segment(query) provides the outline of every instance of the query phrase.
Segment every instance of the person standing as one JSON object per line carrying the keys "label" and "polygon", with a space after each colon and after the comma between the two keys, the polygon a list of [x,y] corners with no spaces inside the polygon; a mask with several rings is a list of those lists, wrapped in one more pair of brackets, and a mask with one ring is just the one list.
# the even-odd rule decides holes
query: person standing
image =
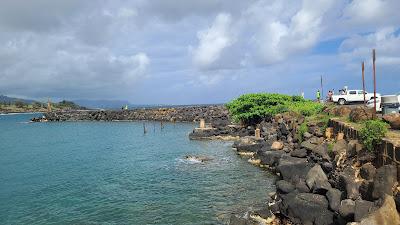
{"label": "person standing", "polygon": [[333,91],[329,90],[328,95],[328,101],[331,102],[332,102]]}
{"label": "person standing", "polygon": [[321,94],[319,89],[316,94],[317,100],[319,102],[320,102]]}

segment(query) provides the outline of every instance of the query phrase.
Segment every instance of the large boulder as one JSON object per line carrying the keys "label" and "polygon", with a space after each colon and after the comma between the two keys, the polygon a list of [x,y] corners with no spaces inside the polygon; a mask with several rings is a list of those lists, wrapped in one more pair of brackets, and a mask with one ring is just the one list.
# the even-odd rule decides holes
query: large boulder
{"label": "large boulder", "polygon": [[388,122],[390,125],[392,129],[400,129],[400,113],[393,113],[391,114],[387,114],[383,116],[384,121]]}
{"label": "large boulder", "polygon": [[359,122],[366,121],[374,118],[374,113],[372,109],[363,106],[359,106],[352,109],[349,115],[350,120],[353,122]]}
{"label": "large boulder", "polygon": [[260,140],[256,140],[254,137],[244,137],[239,140],[234,142],[234,143],[232,146],[234,149],[235,147],[238,152],[256,152],[261,149],[265,147],[267,144],[267,143]]}
{"label": "large boulder", "polygon": [[320,193],[326,193],[331,187],[331,186],[326,175],[319,164],[317,164],[312,168],[311,168],[307,174],[306,179],[307,186],[315,193],[317,192]]}
{"label": "large boulder", "polygon": [[295,186],[291,183],[287,181],[283,180],[278,180],[280,181],[277,181],[276,185],[278,193],[279,192],[285,194],[289,193],[295,190]]}
{"label": "large boulder", "polygon": [[307,155],[307,150],[303,148],[299,148],[301,149],[296,149],[290,153],[291,156],[299,158],[305,158]]}
{"label": "large boulder", "polygon": [[342,217],[347,221],[353,221],[354,219],[355,207],[355,203],[354,201],[350,199],[345,199],[347,200],[342,200],[339,208],[339,212]]}
{"label": "large boulder", "polygon": [[279,171],[283,179],[290,182],[298,180],[300,178],[305,178],[307,174],[310,169],[310,167],[306,159],[287,156],[284,156],[280,158],[278,168],[277,166],[278,173]]}
{"label": "large boulder", "polygon": [[282,150],[284,147],[283,142],[279,141],[274,141],[276,142],[273,142],[271,146],[271,150]]}
{"label": "large boulder", "polygon": [[386,194],[389,195],[393,195],[393,188],[397,180],[397,170],[396,166],[392,165],[385,165],[376,170],[376,173],[374,177],[373,188],[372,197],[375,199],[383,198]]}
{"label": "large boulder", "polygon": [[342,192],[340,190],[333,188],[332,188],[327,191],[326,196],[329,202],[329,206],[331,210],[338,212],[340,207],[341,201]]}
{"label": "large boulder", "polygon": [[395,225],[400,224],[400,219],[398,211],[397,213],[395,202],[392,196],[386,195],[384,199],[384,203],[383,204],[379,209],[374,212],[370,213],[368,216],[361,220],[360,225]]}
{"label": "large boulder", "polygon": [[328,145],[327,143],[323,143],[319,145],[314,149],[311,151],[313,152],[321,157],[323,157],[321,158],[327,161],[330,161],[331,159],[328,153]]}
{"label": "large boulder", "polygon": [[356,156],[359,152],[363,150],[364,146],[357,140],[350,140],[347,147],[347,156],[350,157]]}
{"label": "large boulder", "polygon": [[375,175],[376,171],[376,169],[371,163],[367,163],[363,165],[360,170],[360,176],[364,179],[368,180],[372,180]]}
{"label": "large boulder", "polygon": [[316,194],[306,193],[295,193],[293,192],[283,197],[281,207],[281,212],[286,216],[290,218],[294,223],[299,224],[306,224],[327,225],[333,223],[333,213],[328,210],[328,202],[325,196],[320,195]]}
{"label": "large boulder", "polygon": [[346,140],[342,139],[343,140],[338,140],[333,146],[332,150],[335,155],[339,155],[339,154],[347,151],[348,144]]}
{"label": "large boulder", "polygon": [[355,204],[354,221],[359,222],[371,212],[373,212],[372,211],[374,207],[374,203],[369,201],[361,200],[357,200],[356,199]]}
{"label": "large boulder", "polygon": [[339,175],[339,187],[341,190],[345,190],[347,198],[355,200],[359,197],[360,193],[359,192],[359,188],[362,182],[356,180],[355,171],[352,167],[346,167]]}
{"label": "large boulder", "polygon": [[373,186],[373,181],[364,180],[361,184],[359,188],[359,192],[362,198],[362,199],[370,201],[371,201],[375,200],[372,198]]}
{"label": "large boulder", "polygon": [[341,106],[334,108],[337,110],[334,110],[334,115],[336,116],[345,117],[349,116],[350,112],[351,112],[351,108],[347,106]]}
{"label": "large boulder", "polygon": [[317,146],[317,145],[310,142],[310,140],[306,140],[308,141],[305,141],[301,143],[301,147],[310,151],[313,151]]}
{"label": "large boulder", "polygon": [[304,179],[299,179],[297,182],[296,180],[295,187],[298,192],[309,193],[310,191],[310,190],[306,183]]}
{"label": "large boulder", "polygon": [[258,151],[257,153],[257,157],[259,158],[261,162],[259,163],[262,165],[267,165],[273,167],[277,166],[281,157],[286,153],[283,151]]}
{"label": "large boulder", "polygon": [[312,138],[309,140],[305,141],[301,143],[301,148],[303,148],[316,154],[323,158],[325,160],[330,161],[330,158],[328,154],[328,148],[326,143],[322,143],[316,138]]}

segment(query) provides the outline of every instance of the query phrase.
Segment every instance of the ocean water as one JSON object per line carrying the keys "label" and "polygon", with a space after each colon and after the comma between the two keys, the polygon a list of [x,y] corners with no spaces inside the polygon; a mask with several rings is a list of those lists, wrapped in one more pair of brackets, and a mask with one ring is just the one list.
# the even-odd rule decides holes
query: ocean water
{"label": "ocean water", "polygon": [[[0,224],[225,224],[232,213],[244,214],[248,211],[266,204],[268,200],[268,192],[272,191],[274,176],[252,165],[235,154],[229,142],[211,141],[190,141],[187,135],[196,125],[188,123],[166,123],[161,131],[159,123],[146,122],[147,134],[143,133],[143,122],[75,122],[53,123],[26,123],[33,115],[1,115],[0,120]],[[185,155],[198,155],[210,157],[211,161],[201,163],[183,160]]]}

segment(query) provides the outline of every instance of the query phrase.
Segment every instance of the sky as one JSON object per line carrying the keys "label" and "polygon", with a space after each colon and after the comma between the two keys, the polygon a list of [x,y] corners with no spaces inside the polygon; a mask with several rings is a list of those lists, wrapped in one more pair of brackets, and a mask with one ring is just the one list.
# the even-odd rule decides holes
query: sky
{"label": "sky", "polygon": [[224,103],[245,93],[264,92],[274,92],[295,95],[304,92],[306,97],[313,98],[320,85],[320,75],[323,79],[325,92],[329,89],[339,90],[345,85],[352,89],[361,89],[361,62],[365,61],[367,91],[372,91],[372,48],[376,49],[377,58],[376,63],[378,93],[387,94],[400,92],[400,1],[396,0],[189,0],[94,0],[87,1],[74,0],[0,0],[0,94],[38,99],[92,99],[125,100],[135,104],[179,104]]}

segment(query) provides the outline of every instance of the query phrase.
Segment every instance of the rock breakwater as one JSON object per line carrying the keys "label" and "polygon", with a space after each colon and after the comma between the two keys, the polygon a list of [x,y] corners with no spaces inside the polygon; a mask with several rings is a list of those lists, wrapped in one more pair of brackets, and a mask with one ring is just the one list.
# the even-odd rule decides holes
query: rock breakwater
{"label": "rock breakwater", "polygon": [[64,111],[50,112],[43,114],[48,121],[128,121],[147,120],[158,121],[181,122],[194,122],[198,121],[202,118],[207,118],[210,123],[214,126],[222,126],[230,123],[229,114],[226,108],[221,105],[211,105],[207,106],[191,106],[168,108],[146,108],[127,110],[109,110],[87,111],[80,110],[70,111]]}

